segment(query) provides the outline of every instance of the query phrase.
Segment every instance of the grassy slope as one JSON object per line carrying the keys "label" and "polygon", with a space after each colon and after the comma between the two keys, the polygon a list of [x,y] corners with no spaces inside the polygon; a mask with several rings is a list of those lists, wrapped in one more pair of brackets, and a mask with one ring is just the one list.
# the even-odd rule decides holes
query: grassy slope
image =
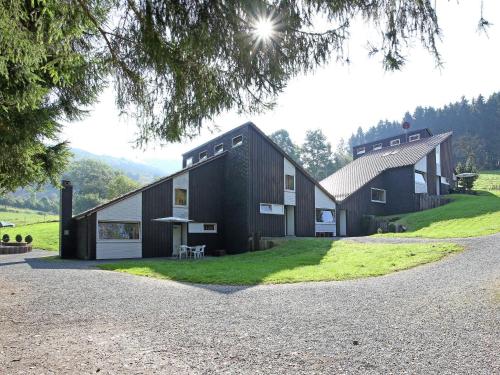
{"label": "grassy slope", "polygon": [[14,223],[18,226],[36,223],[42,222],[53,221],[58,220],[58,215],[50,214],[43,212],[28,209],[24,209],[20,208],[0,206],[0,221],[5,221]]}
{"label": "grassy slope", "polygon": [[437,260],[448,254],[462,249],[457,245],[448,243],[430,244],[364,244],[345,241],[333,241],[325,239],[302,239],[289,241],[271,250],[194,261],[190,260],[132,260],[100,265],[102,269],[111,270],[152,277],[198,283],[249,285],[264,283],[284,283],[310,281],[340,280],[382,275]]}
{"label": "grassy slope", "polygon": [[20,233],[24,237],[29,234],[33,237],[33,248],[58,251],[59,229],[59,222],[49,222],[47,223],[40,223],[21,226],[13,228],[0,228],[0,235],[9,234],[11,241],[15,241],[15,236]]}
{"label": "grassy slope", "polygon": [[476,182],[475,189],[480,190],[479,195],[449,195],[454,200],[446,205],[434,209],[397,216],[401,217],[397,222],[407,226],[409,231],[403,233],[388,233],[380,236],[399,237],[425,237],[434,238],[457,237],[467,237],[485,235],[500,232],[500,189],[500,171],[483,171]]}

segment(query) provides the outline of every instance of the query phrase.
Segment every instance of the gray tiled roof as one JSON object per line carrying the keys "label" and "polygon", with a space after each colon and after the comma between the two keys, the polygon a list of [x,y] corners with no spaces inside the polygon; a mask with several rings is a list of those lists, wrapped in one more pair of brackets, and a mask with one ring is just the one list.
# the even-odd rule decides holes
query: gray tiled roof
{"label": "gray tiled roof", "polygon": [[341,201],[348,197],[374,178],[386,170],[394,168],[412,165],[416,163],[430,152],[439,144],[451,136],[452,132],[448,132],[419,140],[414,142],[404,143],[398,146],[386,147],[376,151],[371,151],[353,161],[338,171],[321,181],[320,183],[337,201]]}

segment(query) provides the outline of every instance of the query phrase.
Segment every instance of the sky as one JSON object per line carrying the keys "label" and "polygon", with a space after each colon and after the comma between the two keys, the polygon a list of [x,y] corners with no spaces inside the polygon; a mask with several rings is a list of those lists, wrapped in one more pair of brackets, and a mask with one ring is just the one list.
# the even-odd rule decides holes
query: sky
{"label": "sky", "polygon": [[437,68],[433,57],[415,41],[407,56],[408,61],[401,71],[391,72],[384,71],[380,57],[368,57],[366,46],[374,31],[360,20],[354,21],[348,45],[350,64],[346,65],[333,61],[311,73],[293,78],[283,93],[278,97],[276,107],[271,111],[255,116],[232,112],[223,114],[205,125],[219,130],[214,132],[205,129],[199,136],[187,143],[166,145],[150,144],[145,150],[133,148],[135,125],[132,121],[120,118],[114,104],[114,94],[111,88],[104,90],[98,103],[85,120],[66,125],[62,137],[70,141],[72,147],[84,149],[93,153],[121,157],[140,162],[147,162],[160,159],[180,164],[182,153],[216,136],[247,121],[252,121],[267,134],[282,128],[288,130],[293,141],[300,144],[304,138],[305,130],[319,128],[324,132],[334,147],[341,138],[347,139],[360,126],[366,129],[381,120],[401,120],[406,111],[412,112],[416,106],[428,106],[439,107],[459,99],[463,96],[469,99],[480,94],[487,96],[500,89],[500,0],[484,0],[484,17],[493,24],[486,35],[477,31],[477,24],[480,18],[481,4],[480,0],[461,0],[459,4],[452,0],[438,0],[436,9],[442,32],[442,40],[438,45],[444,64],[443,68]]}

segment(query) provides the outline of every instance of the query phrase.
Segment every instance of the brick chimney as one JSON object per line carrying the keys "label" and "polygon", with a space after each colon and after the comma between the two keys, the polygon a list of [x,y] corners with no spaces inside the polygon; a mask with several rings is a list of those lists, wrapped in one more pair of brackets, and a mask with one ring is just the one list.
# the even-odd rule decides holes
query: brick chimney
{"label": "brick chimney", "polygon": [[59,253],[61,258],[75,258],[75,252],[72,213],[72,205],[73,187],[70,181],[66,180],[61,180],[60,201],[60,224],[59,247]]}

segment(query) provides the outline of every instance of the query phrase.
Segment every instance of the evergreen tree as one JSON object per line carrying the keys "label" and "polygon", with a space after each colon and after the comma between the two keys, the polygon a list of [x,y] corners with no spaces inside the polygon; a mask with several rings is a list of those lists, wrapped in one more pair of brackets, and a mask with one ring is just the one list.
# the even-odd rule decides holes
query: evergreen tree
{"label": "evergreen tree", "polygon": [[341,139],[338,144],[335,153],[333,154],[333,158],[334,164],[332,173],[340,169],[352,161],[352,155],[349,149],[345,143],[344,139]]}
{"label": "evergreen tree", "polygon": [[315,130],[308,130],[306,133],[306,138],[304,143],[301,148],[301,160],[305,169],[317,180],[322,180],[334,172],[334,164],[332,158],[331,144],[328,142],[326,137],[320,129]]}
{"label": "evergreen tree", "polygon": [[[81,0],[69,1],[47,0],[20,1],[0,0],[0,129],[0,193],[33,183],[55,182],[65,166],[68,156],[66,144],[60,140],[61,120],[71,121],[83,117],[86,109],[95,104],[99,92],[110,82],[115,83],[117,108],[135,118],[138,126],[138,146],[156,139],[173,142],[198,134],[205,121],[225,111],[232,110],[255,112],[272,107],[276,96],[282,92],[290,78],[304,72],[309,72],[333,58],[344,59],[344,47],[352,20],[360,16],[376,28],[380,38],[371,49],[371,53],[380,52],[385,69],[400,69],[405,61],[405,50],[412,40],[419,40],[439,62],[436,39],[439,35],[439,27],[432,1],[401,0],[396,3],[391,0],[353,2],[349,0],[289,1],[223,1],[119,0]],[[258,33],[258,24],[263,21],[273,23],[273,33],[267,37]],[[321,17],[329,21],[329,30],[315,33],[313,21]]]}
{"label": "evergreen tree", "polygon": [[293,142],[290,137],[288,132],[284,129],[280,129],[269,136],[284,152],[297,162],[300,162],[300,148],[295,144]]}

